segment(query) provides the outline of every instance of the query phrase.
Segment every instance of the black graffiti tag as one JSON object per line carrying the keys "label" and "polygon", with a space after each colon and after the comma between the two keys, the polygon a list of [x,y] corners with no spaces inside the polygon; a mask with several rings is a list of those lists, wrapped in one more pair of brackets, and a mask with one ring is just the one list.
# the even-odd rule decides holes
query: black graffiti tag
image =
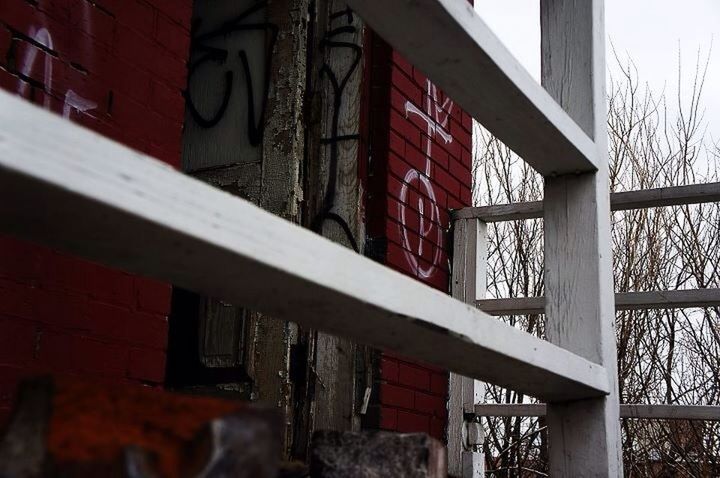
{"label": "black graffiti tag", "polygon": [[[265,74],[265,80],[262,90],[262,97],[260,115],[256,121],[256,116],[254,96],[256,92],[248,60],[247,50],[241,49],[238,53],[244,74],[247,97],[248,125],[247,133],[251,145],[257,146],[261,143],[264,129],[264,118],[270,82],[270,69],[272,54],[278,35],[278,29],[276,25],[266,22],[251,22],[245,23],[250,16],[266,7],[268,1],[259,1],[234,18],[224,23],[214,30],[201,34],[197,33],[202,25],[202,20],[198,19],[193,25],[192,44],[192,52],[201,54],[198,58],[190,63],[188,73],[188,86],[200,66],[209,63],[213,63],[222,66],[226,65],[230,54],[228,49],[211,46],[209,42],[241,31],[263,31],[269,33],[269,39],[266,43]],[[224,82],[222,102],[215,112],[207,116],[199,112],[190,92],[189,85],[185,95],[188,109],[195,122],[203,128],[212,128],[220,122],[226,113],[233,91],[234,71],[227,69],[224,74]]]}

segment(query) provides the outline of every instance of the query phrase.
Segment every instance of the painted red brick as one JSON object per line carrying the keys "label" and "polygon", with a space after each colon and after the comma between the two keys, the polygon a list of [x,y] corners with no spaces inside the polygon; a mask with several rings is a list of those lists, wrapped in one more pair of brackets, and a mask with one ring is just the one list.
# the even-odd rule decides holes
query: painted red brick
{"label": "painted red brick", "polygon": [[87,290],[92,298],[109,303],[130,306],[134,303],[133,277],[126,273],[110,269],[106,267],[90,263],[89,267],[90,271]]}
{"label": "painted red brick", "polygon": [[25,319],[31,319],[33,314],[33,289],[25,285],[10,280],[0,279],[0,314],[7,316]]}
{"label": "painted red brick", "polygon": [[431,392],[436,395],[443,396],[447,394],[448,388],[448,377],[447,373],[440,373],[434,372],[431,377]]}
{"label": "painted red brick", "polygon": [[158,383],[163,381],[165,373],[165,361],[166,357],[164,352],[155,350],[134,348],[130,350],[128,369],[128,376],[133,379]]}
{"label": "painted red brick", "polygon": [[415,404],[414,406],[415,410],[440,418],[444,418],[447,414],[446,397],[442,396],[434,396],[420,392],[415,392]]}
{"label": "painted red brick", "polygon": [[0,237],[0,255],[0,278],[4,278],[11,279],[15,282],[22,282],[30,284],[34,283],[39,277],[42,257],[37,248],[30,244],[22,242],[13,238],[5,237]]}
{"label": "painted red brick", "polygon": [[430,417],[430,425],[429,434],[433,437],[437,439],[442,441],[446,440],[446,419],[442,418]]}
{"label": "painted red brick", "polygon": [[85,336],[75,335],[52,331],[47,331],[41,335],[38,343],[39,351],[38,358],[41,366],[53,372],[67,372],[86,373],[94,375],[122,378],[126,376],[128,363],[128,351],[127,347],[109,342],[102,341]]}
{"label": "painted red brick", "polygon": [[17,320],[17,318],[0,315],[0,363],[7,364],[24,364],[32,360],[34,351],[34,344],[37,326],[31,322]]}
{"label": "painted red brick", "polygon": [[383,384],[380,385],[380,400],[381,404],[399,408],[412,409],[414,405],[414,395],[413,391],[403,387],[390,384]]}
{"label": "painted red brick", "polygon": [[[370,164],[368,191],[368,229],[373,235],[382,237],[387,246],[384,261],[390,267],[445,292],[449,291],[449,273],[448,262],[450,242],[447,233],[450,209],[470,204],[471,168],[471,122],[466,114],[428,81],[424,75],[373,35],[370,49],[372,66],[368,88],[371,119],[370,143],[373,156]],[[425,432],[444,440],[447,412],[448,373],[438,368],[416,363],[394,354],[383,353],[379,363],[380,371],[377,399],[377,426],[404,432]]]}
{"label": "painted red brick", "polygon": [[187,29],[189,29],[192,10],[192,3],[188,1],[168,0],[153,0],[153,4],[158,11],[161,12],[169,17],[174,21],[182,25]]}
{"label": "painted red brick", "polygon": [[184,116],[185,101],[180,90],[172,88],[161,82],[156,81],[152,81],[151,85],[150,106],[153,110],[162,116],[176,121]]}
{"label": "painted red brick", "polygon": [[389,135],[389,147],[391,152],[393,152],[401,157],[405,156],[405,139],[394,132],[390,130]]}
{"label": "painted red brick", "polygon": [[398,376],[399,368],[397,362],[387,357],[382,357],[380,363],[380,370],[382,379],[392,383],[398,383]]}
{"label": "painted red brick", "polygon": [[[80,32],[73,32],[71,36],[81,36],[86,43],[91,38],[107,47],[113,43],[116,24],[114,17],[107,12],[97,7],[86,0],[71,0],[69,10],[69,27],[73,29],[80,30]],[[85,34],[89,38],[84,38]]]}
{"label": "painted red brick", "polygon": [[[120,24],[131,28],[148,37],[152,37],[155,26],[155,18],[157,14],[157,2],[152,1],[148,2],[141,0],[96,0],[99,5],[113,13]],[[177,3],[185,3],[183,0]]]}
{"label": "painted red brick", "polygon": [[7,60],[8,52],[10,48],[12,38],[12,34],[10,30],[0,25],[0,64],[7,65]]}
{"label": "painted red brick", "polygon": [[38,11],[28,2],[25,0],[3,0],[2,18],[0,18],[0,22],[12,29],[27,34],[27,26],[31,24],[36,18],[36,16],[40,16]]}
{"label": "painted red brick", "polygon": [[17,384],[24,377],[24,368],[13,365],[6,365],[0,364],[0,407],[10,407],[15,394],[15,389]]}
{"label": "painted red brick", "polygon": [[419,432],[430,433],[430,417],[426,415],[402,410],[398,410],[397,415],[397,431],[405,433],[415,433]]}
{"label": "painted red brick", "polygon": [[388,408],[380,408],[379,412],[380,416],[379,421],[379,428],[385,430],[397,430],[398,416],[398,412],[396,409]]}
{"label": "painted red brick", "polygon": [[[181,132],[184,115],[182,93],[186,78],[186,63],[192,0],[2,0],[0,11],[0,88],[22,94],[29,100],[97,132],[176,166],[180,164]],[[0,236],[0,420],[9,406],[17,380],[23,376],[51,371],[63,374],[88,374],[115,382],[163,383],[171,286],[131,275],[10,238]],[[66,104],[66,98],[75,96],[93,104],[85,112]]]}
{"label": "painted red brick", "polygon": [[172,288],[166,283],[146,278],[136,276],[134,279],[134,287],[136,298],[136,306],[138,310],[162,314],[169,310],[171,297]]}
{"label": "painted red brick", "polygon": [[171,53],[181,59],[185,59],[188,55],[190,46],[190,40],[187,28],[170,19],[164,15],[159,15],[157,19],[157,25],[155,38],[158,44]]}

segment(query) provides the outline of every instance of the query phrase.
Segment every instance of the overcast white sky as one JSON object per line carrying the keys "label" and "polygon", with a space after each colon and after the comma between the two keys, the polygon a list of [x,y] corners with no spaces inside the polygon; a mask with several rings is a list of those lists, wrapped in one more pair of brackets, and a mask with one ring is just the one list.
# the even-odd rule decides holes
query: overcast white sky
{"label": "overcast white sky", "polygon": [[[677,90],[678,49],[681,49],[683,74],[686,89],[690,87],[699,47],[702,57],[706,57],[713,42],[704,93],[705,117],[709,124],[708,130],[716,141],[720,139],[720,0],[606,0],[606,29],[608,37],[608,49],[611,41],[621,58],[629,56],[635,61],[641,81],[648,83],[653,91],[658,92],[664,90],[674,96]],[[540,69],[540,50],[539,0],[475,0],[476,9],[490,27],[528,70],[538,79]],[[608,51],[608,63],[612,72],[615,66],[612,54]]]}

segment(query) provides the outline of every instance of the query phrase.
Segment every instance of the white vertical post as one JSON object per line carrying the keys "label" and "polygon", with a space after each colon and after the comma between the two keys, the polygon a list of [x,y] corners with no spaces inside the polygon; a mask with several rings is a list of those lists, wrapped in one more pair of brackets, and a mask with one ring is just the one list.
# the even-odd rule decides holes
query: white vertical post
{"label": "white vertical post", "polygon": [[548,418],[550,475],[554,477],[622,477],[622,455],[619,426],[613,291],[606,128],[604,39],[604,15],[603,0],[541,0],[542,51],[542,82],[544,87],[595,142],[599,167],[598,172],[545,178],[544,216],[545,222],[545,272],[547,336],[551,342],[604,366],[611,382],[609,395],[603,398],[548,404]]}
{"label": "white vertical post", "polygon": [[[448,471],[450,475],[466,478],[484,478],[484,457],[482,451],[483,436],[481,424],[475,414],[474,404],[481,403],[484,398],[484,383],[451,372],[449,385],[448,418]],[[477,297],[485,297],[487,264],[487,231],[486,224],[476,219],[460,219],[454,222],[453,240],[452,296],[469,304],[474,304]]]}

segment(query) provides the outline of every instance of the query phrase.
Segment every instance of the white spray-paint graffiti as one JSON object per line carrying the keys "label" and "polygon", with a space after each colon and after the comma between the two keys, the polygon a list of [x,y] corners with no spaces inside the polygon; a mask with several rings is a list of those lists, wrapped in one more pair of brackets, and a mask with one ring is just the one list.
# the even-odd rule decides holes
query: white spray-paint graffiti
{"label": "white spray-paint graffiti", "polygon": [[[453,138],[447,130],[448,120],[454,106],[453,102],[448,97],[439,105],[438,89],[430,80],[426,80],[426,98],[424,111],[408,100],[405,105],[405,113],[407,118],[412,114],[416,115],[427,124],[425,145],[426,165],[424,174],[415,169],[411,169],[406,173],[400,193],[399,215],[400,219],[399,229],[405,251],[405,255],[408,262],[421,278],[429,278],[435,273],[441,257],[442,249],[442,231],[440,227],[440,214],[433,185],[430,181],[431,173],[431,164],[432,142],[433,138],[439,137],[447,144],[452,142]],[[412,249],[406,225],[409,192],[411,186],[415,187],[419,192],[417,207],[419,223],[419,237],[417,247]],[[417,257],[423,255],[426,240],[433,251],[430,265],[424,265],[419,262]],[[423,195],[430,201],[429,222],[425,216],[425,199]],[[433,231],[436,236],[435,242],[430,239]]]}
{"label": "white spray-paint graffiti", "polygon": [[[74,90],[70,89],[66,91],[63,104],[62,115],[65,118],[69,118],[73,109],[82,112],[90,111],[98,107],[96,103],[79,95]],[[46,28],[41,28],[37,29],[33,27],[28,33],[33,40],[51,50],[54,48],[52,36]],[[38,53],[38,49],[32,49],[22,61],[19,71],[23,76],[28,77],[30,76],[37,60]],[[44,64],[44,74],[43,78],[46,91],[51,91],[53,80],[53,66],[50,58],[46,56]],[[25,96],[29,87],[28,83],[24,81],[20,81],[18,91],[21,96]],[[43,106],[49,110],[51,107],[51,99],[46,95]]]}

